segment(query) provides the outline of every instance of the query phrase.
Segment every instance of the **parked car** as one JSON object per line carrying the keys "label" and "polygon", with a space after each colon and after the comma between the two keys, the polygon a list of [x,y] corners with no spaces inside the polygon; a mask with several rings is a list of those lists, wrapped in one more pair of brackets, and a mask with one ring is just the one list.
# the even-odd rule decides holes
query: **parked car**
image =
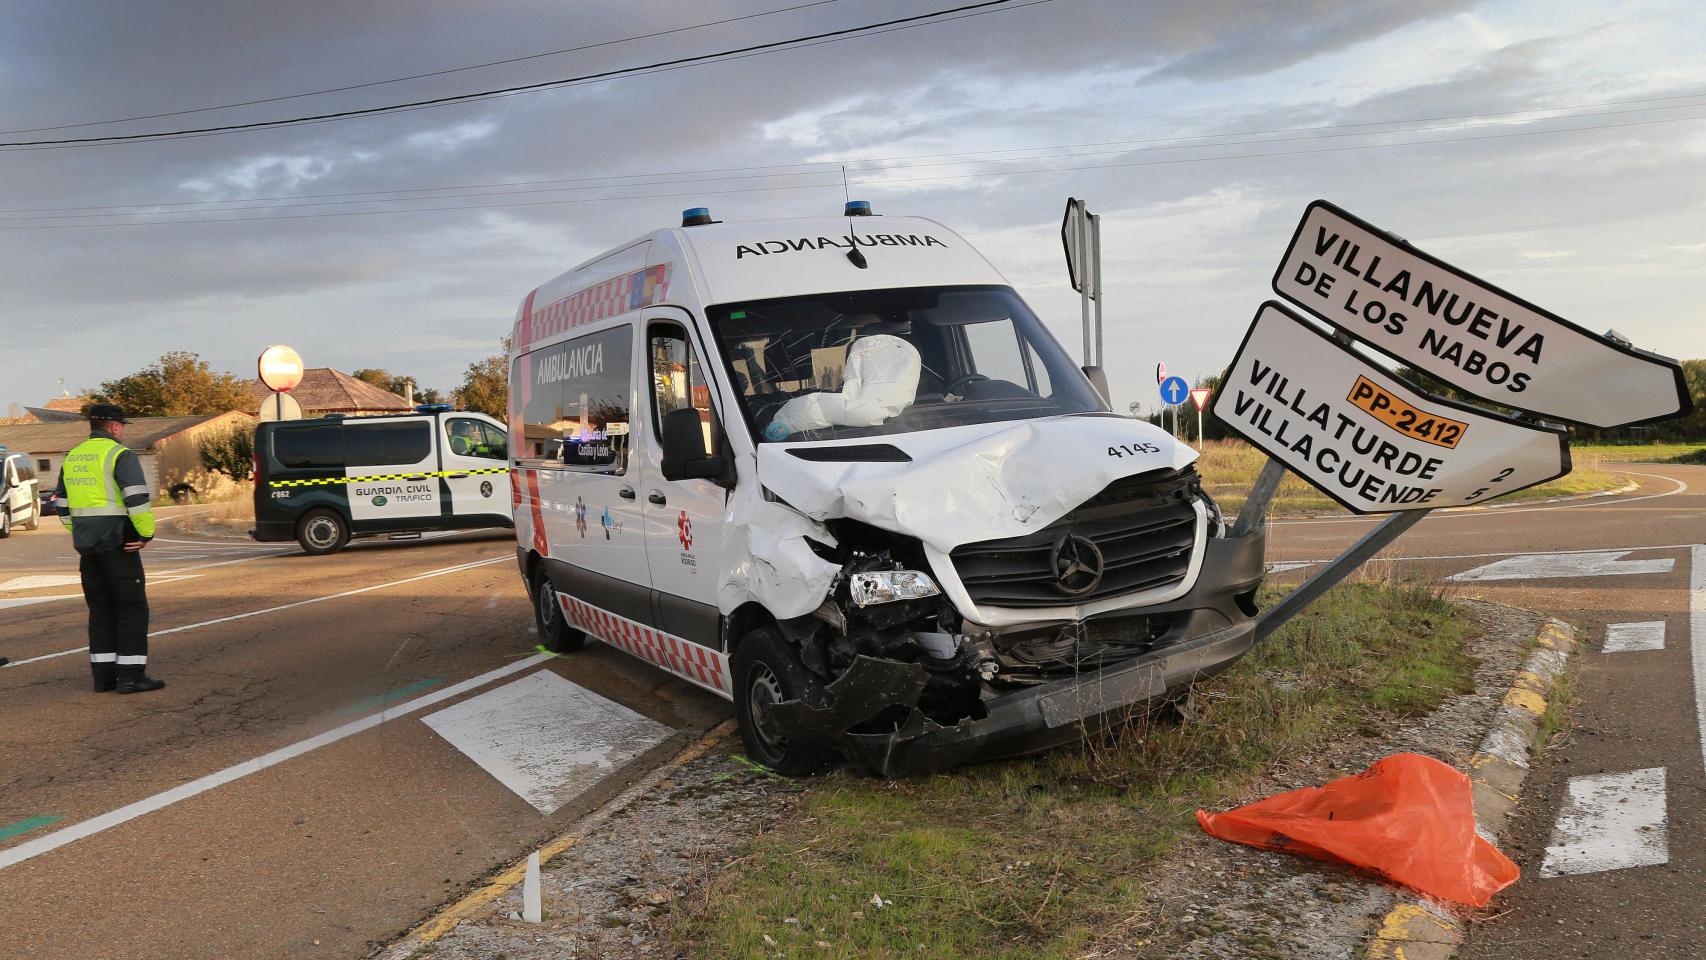
{"label": "parked car", "polygon": [[0,446],[0,538],[9,537],[15,527],[30,530],[37,529],[42,511],[40,486],[34,466],[35,462],[28,452],[10,451]]}

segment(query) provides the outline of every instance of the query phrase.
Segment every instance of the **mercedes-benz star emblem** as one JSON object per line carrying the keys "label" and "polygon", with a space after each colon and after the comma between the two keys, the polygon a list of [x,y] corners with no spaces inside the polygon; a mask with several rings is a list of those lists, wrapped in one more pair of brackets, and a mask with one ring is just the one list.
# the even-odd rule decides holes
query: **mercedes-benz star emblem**
{"label": "mercedes-benz star emblem", "polygon": [[1056,589],[1069,596],[1078,596],[1092,591],[1099,585],[1103,575],[1104,557],[1095,543],[1081,536],[1069,535],[1058,541],[1054,547],[1052,563]]}

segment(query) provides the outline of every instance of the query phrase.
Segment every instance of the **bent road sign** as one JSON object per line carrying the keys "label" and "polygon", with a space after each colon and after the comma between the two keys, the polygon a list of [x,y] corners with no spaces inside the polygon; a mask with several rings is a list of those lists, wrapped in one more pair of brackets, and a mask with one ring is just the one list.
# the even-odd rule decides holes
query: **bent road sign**
{"label": "bent road sign", "polygon": [[1091,299],[1100,297],[1100,285],[1094,273],[1099,263],[1099,254],[1090,227],[1091,215],[1084,202],[1075,198],[1069,198],[1062,222],[1061,233],[1068,268],[1070,285],[1075,292],[1083,292],[1085,286],[1089,285]]}
{"label": "bent road sign", "polygon": [[1275,292],[1353,337],[1491,403],[1601,428],[1663,419],[1687,413],[1692,405],[1682,370],[1675,361],[1595,334],[1464,272],[1325,201],[1317,200],[1308,207],[1271,284]]}
{"label": "bent road sign", "polygon": [[1279,304],[1270,300],[1261,307],[1211,405],[1212,413],[1232,430],[1348,509],[1358,513],[1383,513],[1475,504],[1559,477],[1571,470],[1565,430],[1536,426],[1423,393],[1366,359]]}

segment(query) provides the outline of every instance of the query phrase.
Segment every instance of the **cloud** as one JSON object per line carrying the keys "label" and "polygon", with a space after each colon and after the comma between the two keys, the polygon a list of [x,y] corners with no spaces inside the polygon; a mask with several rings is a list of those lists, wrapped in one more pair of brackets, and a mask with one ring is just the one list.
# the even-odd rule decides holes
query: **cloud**
{"label": "cloud", "polygon": [[[1103,216],[1109,260],[1109,352],[1117,401],[1139,398],[1154,360],[1204,374],[1226,361],[1304,204],[1325,195],[1563,313],[1605,319],[1656,350],[1706,356],[1705,334],[1670,320],[1698,301],[1701,123],[1472,142],[1362,149],[1407,138],[1339,126],[1673,94],[1700,89],[1706,77],[1687,41],[1706,28],[1693,10],[1638,19],[1589,3],[1562,15],[1521,6],[1420,3],[1133,4],[1117,0],[1063,0],[998,15],[621,81],[353,121],[123,147],[2,154],[5,210],[315,194],[282,210],[263,203],[181,205],[182,217],[303,216],[264,222],[87,228],[112,217],[46,220],[0,211],[0,225],[61,228],[1,232],[6,326],[34,338],[74,337],[82,350],[0,359],[0,401],[40,402],[63,376],[75,387],[122,375],[170,349],[195,349],[218,365],[245,372],[259,346],[285,338],[317,364],[397,369],[444,388],[496,343],[525,291],[573,264],[704,204],[726,219],[836,211],[843,195],[839,171],[801,163],[853,158],[850,179],[881,212],[928,214],[962,231],[1002,268],[1069,346],[1076,347],[1078,303],[1065,285],[1056,230],[1065,196],[1085,196]],[[67,4],[1,9],[0,80],[9,95],[5,129],[146,113],[334,86],[647,32],[764,9],[757,0],[668,6],[600,2],[508,8],[447,2],[343,4],[326,1],[243,9],[173,0],[90,18]],[[921,0],[872,0],[827,6],[578,54],[285,103],[87,129],[117,132],[343,108],[525,82],[929,10]],[[1307,127],[1322,139],[1213,148],[1165,138]],[[1607,43],[1644,51],[1641,76],[1620,79],[1605,72]],[[462,205],[463,212],[378,213],[389,209]],[[1576,256],[1555,262],[1521,255],[1565,250]],[[1018,152],[1038,144],[1094,146]]]}

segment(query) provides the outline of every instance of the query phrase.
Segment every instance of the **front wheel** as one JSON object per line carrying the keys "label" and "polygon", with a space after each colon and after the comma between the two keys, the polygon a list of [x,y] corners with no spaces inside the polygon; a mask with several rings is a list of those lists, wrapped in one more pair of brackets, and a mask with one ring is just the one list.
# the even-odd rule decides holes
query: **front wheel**
{"label": "front wheel", "polygon": [[547,650],[554,653],[568,653],[577,651],[584,645],[586,637],[583,632],[570,626],[564,616],[558,594],[542,564],[534,575],[532,592],[536,622],[542,645]]}
{"label": "front wheel", "polygon": [[0,539],[4,539],[9,537],[11,533],[11,508],[9,504],[0,500]]}
{"label": "front wheel", "polygon": [[761,628],[748,633],[738,644],[731,662],[736,717],[745,750],[749,758],[778,772],[792,776],[808,775],[821,769],[834,759],[834,753],[822,745],[789,736],[766,720],[770,708],[777,703],[799,699],[816,690],[818,684],[790,647],[771,629]]}
{"label": "front wheel", "polygon": [[326,555],[336,552],[346,545],[350,538],[350,532],[347,524],[337,512],[324,508],[311,511],[304,516],[297,529],[297,539],[304,552],[314,556]]}
{"label": "front wheel", "polygon": [[31,504],[31,513],[29,519],[24,522],[23,529],[30,531],[34,531],[38,529],[41,516],[41,508],[39,499]]}

